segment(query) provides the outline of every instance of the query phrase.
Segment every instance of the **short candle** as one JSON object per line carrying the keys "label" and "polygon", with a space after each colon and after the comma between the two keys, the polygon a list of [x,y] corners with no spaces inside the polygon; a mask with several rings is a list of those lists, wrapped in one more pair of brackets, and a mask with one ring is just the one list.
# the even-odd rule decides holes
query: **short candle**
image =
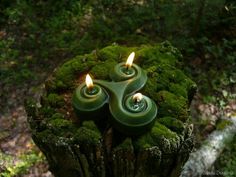
{"label": "short candle", "polygon": [[147,105],[146,98],[145,99],[141,93],[137,93],[132,96],[128,97],[125,103],[125,104],[129,111],[134,112],[134,113],[137,112],[141,112],[145,110]]}
{"label": "short candle", "polygon": [[72,102],[75,112],[79,115],[90,117],[89,119],[94,119],[95,116],[101,112],[102,108],[107,101],[108,97],[107,93],[106,93],[102,87],[96,84],[93,84],[92,78],[91,78],[89,74],[86,75],[85,83],[82,84],[76,89],[74,94],[72,98]]}

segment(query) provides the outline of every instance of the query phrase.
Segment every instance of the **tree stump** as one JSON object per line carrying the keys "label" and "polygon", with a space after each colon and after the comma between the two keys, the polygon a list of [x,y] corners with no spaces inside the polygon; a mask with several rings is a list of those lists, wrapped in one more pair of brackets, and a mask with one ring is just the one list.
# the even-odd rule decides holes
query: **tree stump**
{"label": "tree stump", "polygon": [[[58,68],[46,82],[44,91],[39,101],[35,100],[27,100],[26,107],[28,118],[32,131],[32,138],[45,155],[50,165],[50,169],[55,176],[62,177],[168,177],[175,177],[179,176],[183,165],[188,158],[193,146],[192,131],[192,126],[189,111],[189,105],[196,90],[196,84],[191,80],[177,67],[181,66],[181,54],[177,49],[171,46],[168,41],[154,46],[128,47],[124,47],[116,45],[109,46],[100,50],[82,56],[78,56],[68,61]],[[118,132],[113,128],[108,120],[109,115],[104,111],[103,119],[96,122],[91,120],[80,122],[81,118],[76,116],[72,108],[71,101],[72,95],[75,89],[80,83],[84,82],[85,74],[89,72],[97,79],[109,80],[109,71],[119,62],[125,61],[128,55],[132,51],[136,51],[135,63],[147,71],[148,80],[141,92],[154,100],[158,108],[157,118],[152,129],[143,135],[133,137],[125,136]]]}

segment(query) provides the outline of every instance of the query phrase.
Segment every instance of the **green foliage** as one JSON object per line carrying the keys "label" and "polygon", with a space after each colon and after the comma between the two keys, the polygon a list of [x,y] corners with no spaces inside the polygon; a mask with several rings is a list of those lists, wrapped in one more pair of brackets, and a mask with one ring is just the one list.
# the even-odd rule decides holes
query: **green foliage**
{"label": "green foliage", "polygon": [[46,100],[49,104],[50,105],[53,107],[55,107],[59,106],[60,107],[64,105],[64,101],[63,97],[56,94],[51,93],[51,94],[48,95],[46,99]]}
{"label": "green foliage", "polygon": [[15,84],[19,84],[24,81],[29,80],[34,80],[36,77],[34,73],[29,67],[32,63],[31,62],[30,56],[23,56],[25,57],[20,56],[20,52],[19,50],[14,48],[14,46],[16,42],[15,38],[9,37],[5,39],[1,40],[1,36],[0,38],[0,79],[2,83],[2,84],[6,84],[14,82]]}
{"label": "green foliage", "polygon": [[44,159],[45,161],[44,157],[41,152],[39,153],[40,152],[33,150],[35,151],[31,151],[18,157],[18,159],[13,159],[15,158],[9,155],[6,155],[0,152],[0,156],[1,172],[0,176],[3,177],[8,177],[19,176],[26,173],[28,171],[30,167],[36,163],[42,162]]}
{"label": "green foliage", "polygon": [[215,166],[218,170],[219,172],[220,170],[225,177],[231,176],[235,176],[236,174],[236,167],[235,169],[236,163],[236,136],[234,136],[234,138],[232,142],[226,146],[226,147],[222,154],[217,161],[217,164],[216,162]]}

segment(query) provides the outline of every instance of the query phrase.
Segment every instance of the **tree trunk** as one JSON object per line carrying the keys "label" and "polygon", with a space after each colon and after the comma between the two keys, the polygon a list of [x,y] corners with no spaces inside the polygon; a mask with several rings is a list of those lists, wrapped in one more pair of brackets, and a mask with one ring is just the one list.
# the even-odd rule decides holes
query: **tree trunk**
{"label": "tree trunk", "polygon": [[[154,46],[146,46],[131,48],[116,46],[110,46],[103,49],[84,56],[79,56],[67,62],[55,71],[55,73],[46,81],[44,92],[38,101],[32,100],[28,100],[26,104],[26,109],[28,114],[28,118],[32,131],[33,140],[46,156],[51,170],[55,176],[62,177],[155,177],[176,177],[180,175],[182,166],[188,158],[193,146],[192,133],[192,125],[189,116],[189,104],[196,90],[196,85],[176,67],[181,54],[167,42]],[[113,68],[116,63],[120,61],[121,57],[125,60],[126,56],[133,50],[137,53],[137,59],[135,62],[147,72],[148,78],[146,86],[140,91],[150,97],[155,101],[158,107],[158,112],[156,120],[153,127],[147,132],[139,136],[127,136],[119,132],[112,126],[106,113],[98,115],[102,119],[98,121],[89,120],[81,122],[80,116],[75,116],[71,103],[71,97],[74,90],[83,79],[83,74],[89,71],[95,78],[109,80],[109,70]]]}

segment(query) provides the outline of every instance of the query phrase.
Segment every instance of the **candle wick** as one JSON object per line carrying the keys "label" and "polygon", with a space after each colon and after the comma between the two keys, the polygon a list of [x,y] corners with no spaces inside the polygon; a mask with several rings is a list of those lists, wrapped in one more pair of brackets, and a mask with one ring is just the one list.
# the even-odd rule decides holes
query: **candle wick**
{"label": "candle wick", "polygon": [[129,66],[128,64],[126,67],[127,72],[128,71],[130,67]]}
{"label": "candle wick", "polygon": [[88,90],[91,94],[93,90],[93,87],[91,85],[89,88],[88,86]]}
{"label": "candle wick", "polygon": [[138,104],[141,100],[137,98],[135,98],[134,101],[135,104]]}

